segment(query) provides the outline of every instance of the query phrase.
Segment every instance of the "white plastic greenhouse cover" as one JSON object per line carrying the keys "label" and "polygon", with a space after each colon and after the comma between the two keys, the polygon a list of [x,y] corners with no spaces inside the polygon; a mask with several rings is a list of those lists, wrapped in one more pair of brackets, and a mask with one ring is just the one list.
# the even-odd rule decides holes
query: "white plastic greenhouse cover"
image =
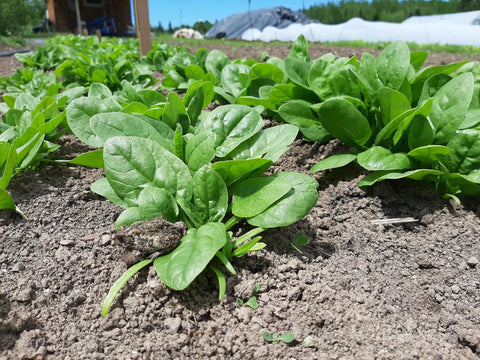
{"label": "white plastic greenhouse cover", "polygon": [[318,23],[305,25],[293,24],[286,28],[280,29],[268,26],[261,31],[254,29],[247,29],[241,38],[248,41],[259,40],[267,42],[276,40],[283,41],[293,41],[302,33],[308,41],[317,42],[362,40],[368,42],[385,42],[401,40],[421,44],[440,44],[480,46],[480,25],[469,25],[480,15],[480,11],[469,12],[443,15],[416,17],[409,18],[402,23],[374,22],[368,21],[358,18],[354,18],[344,23],[336,25],[327,25]]}

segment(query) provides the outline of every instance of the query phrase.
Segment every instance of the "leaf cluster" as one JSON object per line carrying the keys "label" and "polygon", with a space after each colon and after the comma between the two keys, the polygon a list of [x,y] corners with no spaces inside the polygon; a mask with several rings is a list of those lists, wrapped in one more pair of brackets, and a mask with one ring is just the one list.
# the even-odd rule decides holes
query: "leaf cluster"
{"label": "leaf cluster", "polygon": [[[445,197],[451,197],[457,200],[459,195],[480,195],[480,189],[477,174],[480,155],[477,151],[480,121],[478,96],[480,89],[476,83],[480,69],[476,63],[460,63],[420,68],[428,55],[423,52],[410,52],[405,43],[397,42],[386,47],[376,59],[365,53],[361,59],[336,60],[330,61],[319,59],[312,63],[308,73],[307,84],[322,100],[315,105],[296,101],[287,102],[278,111],[289,123],[289,117],[295,110],[309,105],[315,121],[323,127],[329,135],[351,146],[351,152],[327,158],[313,167],[312,172],[343,166],[353,161],[372,172],[360,182],[359,186],[368,186],[386,179],[410,178],[430,182]],[[327,78],[315,73],[318,67],[330,69],[331,75]],[[308,134],[309,128],[303,131]]]}

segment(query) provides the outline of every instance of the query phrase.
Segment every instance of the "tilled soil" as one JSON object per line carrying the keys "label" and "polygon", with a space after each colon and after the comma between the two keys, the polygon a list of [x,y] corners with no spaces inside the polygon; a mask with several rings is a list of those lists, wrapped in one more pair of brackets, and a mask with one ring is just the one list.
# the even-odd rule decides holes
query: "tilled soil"
{"label": "tilled soil", "polygon": [[[111,286],[127,268],[122,259],[123,249],[113,241],[113,224],[121,209],[91,192],[90,184],[104,176],[102,170],[71,166],[43,165],[37,169],[14,177],[8,189],[28,220],[16,214],[3,214],[0,225],[0,359],[356,359],[480,359],[480,204],[477,198],[464,200],[461,207],[443,199],[425,184],[412,181],[382,182],[365,191],[356,186],[365,173],[355,165],[312,175],[319,183],[319,202],[307,217],[290,227],[265,232],[263,240],[269,245],[263,250],[233,261],[239,275],[227,277],[227,296],[219,303],[216,279],[210,274],[201,275],[185,292],[171,291],[160,283],[153,269],[145,269],[127,284],[106,319],[100,316],[101,304]],[[314,144],[298,139],[276,165],[274,171],[297,171],[305,173],[318,161],[343,149],[335,140],[327,144]],[[59,157],[69,158],[89,149],[72,136],[63,136]],[[261,335],[266,332],[294,333],[295,342],[268,344]],[[303,246],[301,255],[290,246],[296,231],[310,236],[310,244]],[[413,217],[417,222],[375,225],[370,220]],[[275,56],[288,54],[288,48],[276,46],[278,55],[268,45],[261,50]],[[241,304],[252,296],[258,297],[258,310]],[[242,52],[230,57],[256,57],[251,47],[245,47]],[[340,55],[349,57],[358,50],[353,48]],[[452,61],[439,57],[438,63]],[[0,57],[0,70],[5,66]]]}
{"label": "tilled soil", "polygon": [[21,47],[9,46],[4,44],[0,44],[0,59],[0,77],[9,76],[13,74],[16,68],[21,67],[21,63],[18,61],[14,55],[7,55],[17,51],[22,51],[31,50],[32,46]]}

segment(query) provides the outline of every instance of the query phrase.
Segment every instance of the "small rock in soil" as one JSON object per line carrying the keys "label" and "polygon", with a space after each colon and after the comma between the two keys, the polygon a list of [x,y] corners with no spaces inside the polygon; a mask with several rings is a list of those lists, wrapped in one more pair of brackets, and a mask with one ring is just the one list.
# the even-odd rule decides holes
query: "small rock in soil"
{"label": "small rock in soil", "polygon": [[64,305],[66,309],[74,307],[81,305],[86,300],[86,296],[82,291],[78,290],[73,290],[66,300]]}
{"label": "small rock in soil", "polygon": [[47,354],[47,349],[44,345],[40,346],[37,350],[35,354],[38,357],[36,358],[41,357],[43,359]]}
{"label": "small rock in soil", "polygon": [[469,258],[468,258],[467,262],[466,262],[469,267],[471,268],[475,268],[476,266],[479,262],[478,258],[474,256],[473,256]]}
{"label": "small rock in soil", "polygon": [[12,272],[21,272],[21,271],[25,270],[25,265],[22,263],[15,263],[12,267]]}
{"label": "small rock in soil", "polygon": [[477,354],[480,353],[480,330],[472,329],[463,329],[459,331],[458,335],[458,339],[460,343],[468,347],[473,351],[477,353]]}
{"label": "small rock in soil", "polygon": [[65,246],[71,246],[75,245],[75,241],[71,239],[64,239],[60,241],[60,245]]}
{"label": "small rock in soil", "polygon": [[34,283],[32,282],[25,281],[25,279],[18,281],[18,287],[17,289],[12,296],[12,300],[18,301],[21,302],[30,302],[32,298],[34,293],[35,287]]}
{"label": "small rock in soil", "polygon": [[454,294],[458,294],[460,292],[460,288],[456,285],[452,285],[451,288],[451,289]]}
{"label": "small rock in soil", "polygon": [[167,318],[166,320],[165,318],[164,324],[168,329],[170,333],[174,334],[178,333],[181,327],[182,322],[180,318]]}
{"label": "small rock in soil", "polygon": [[315,342],[313,337],[312,336],[308,336],[303,340],[302,345],[306,347],[313,347],[315,346]]}
{"label": "small rock in soil", "polygon": [[4,328],[8,329],[13,332],[18,333],[35,328],[35,323],[34,319],[32,315],[25,312],[25,309],[19,308],[9,313],[7,318],[2,325]]}
{"label": "small rock in soil", "polygon": [[40,347],[44,340],[41,336],[40,330],[36,329],[35,330],[27,331],[22,332],[19,339],[15,345],[15,352],[18,356],[19,359],[31,359],[36,354],[36,350]]}
{"label": "small rock in soil", "polygon": [[249,310],[247,307],[243,307],[236,309],[236,311],[235,312],[237,317],[241,322],[248,323],[250,319]]}
{"label": "small rock in soil", "polygon": [[101,246],[106,246],[110,244],[112,239],[111,240],[111,236],[107,234],[105,234],[101,236],[100,243]]}
{"label": "small rock in soil", "polygon": [[162,217],[158,217],[142,222],[133,224],[129,226],[122,226],[118,232],[114,236],[117,241],[125,247],[126,251],[124,256],[124,260],[129,266],[146,258],[147,256],[158,252],[158,256],[171,252],[178,246],[182,238],[186,233],[186,225],[182,222],[178,222],[174,224],[167,221]]}

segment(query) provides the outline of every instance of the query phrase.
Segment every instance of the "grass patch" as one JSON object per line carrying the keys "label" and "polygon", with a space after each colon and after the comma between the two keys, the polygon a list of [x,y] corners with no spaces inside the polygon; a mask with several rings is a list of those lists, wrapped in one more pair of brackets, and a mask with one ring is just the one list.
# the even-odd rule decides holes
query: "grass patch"
{"label": "grass patch", "polygon": [[170,34],[163,34],[161,35],[157,35],[153,37],[153,41],[162,42],[160,41],[174,42],[176,46],[187,47],[197,47],[202,44],[223,44],[229,46],[231,46],[233,50],[240,47],[255,46],[265,46],[266,44],[273,45],[286,45],[290,46],[293,42],[288,42],[274,41],[267,43],[260,41],[247,41],[239,39],[209,39],[205,38],[200,40],[196,39],[175,38]]}
{"label": "grass patch", "polygon": [[[430,52],[447,52],[459,54],[466,56],[472,56],[480,54],[480,47],[471,46],[455,45],[426,44],[418,44],[411,42],[407,42],[409,49],[413,51],[422,50]],[[389,42],[379,42],[375,43],[358,40],[353,41],[325,42],[320,43],[323,45],[328,46],[362,47],[373,48],[380,50],[383,50],[387,45],[388,47]],[[309,43],[312,45],[319,44],[317,43]]]}
{"label": "grass patch", "polygon": [[[260,41],[248,41],[237,39],[204,39],[200,40],[196,39],[180,39],[174,38],[171,34],[155,35],[152,40],[158,42],[164,41],[171,43],[177,46],[183,47],[187,49],[198,47],[204,44],[218,44],[230,46],[233,51],[241,47],[264,46],[267,44],[270,46],[291,46],[291,42],[274,41],[267,43]],[[453,45],[427,44],[408,43],[410,50],[422,50],[430,52],[447,52],[459,54],[469,57],[480,55],[480,47],[471,46]],[[308,42],[309,46],[313,47],[318,46],[326,46],[333,47],[340,46],[344,47],[369,48],[381,50],[388,46],[389,42],[378,42],[374,43],[361,40],[355,40],[353,41],[323,42]]]}

